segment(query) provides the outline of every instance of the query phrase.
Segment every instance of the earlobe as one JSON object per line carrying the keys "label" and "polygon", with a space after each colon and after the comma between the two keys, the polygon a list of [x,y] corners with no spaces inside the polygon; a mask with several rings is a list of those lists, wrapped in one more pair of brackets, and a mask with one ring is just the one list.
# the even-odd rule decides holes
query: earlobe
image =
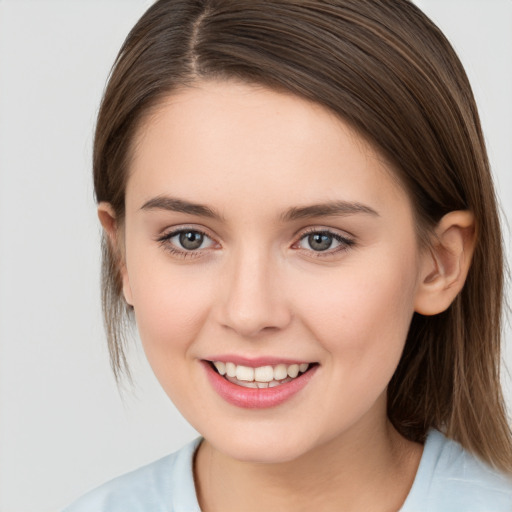
{"label": "earlobe", "polygon": [[101,202],[98,206],[98,216],[109,245],[111,254],[120,276],[122,283],[123,293],[125,300],[129,305],[133,306],[131,287],[129,281],[124,254],[124,245],[121,230],[114,210],[111,204],[106,202]]}
{"label": "earlobe", "polygon": [[476,241],[476,229],[474,215],[468,211],[454,211],[445,215],[441,220],[435,230],[435,234],[429,251],[425,251],[422,260],[422,271],[415,299],[415,312],[425,315],[434,315],[445,311],[463,288],[470,267]]}

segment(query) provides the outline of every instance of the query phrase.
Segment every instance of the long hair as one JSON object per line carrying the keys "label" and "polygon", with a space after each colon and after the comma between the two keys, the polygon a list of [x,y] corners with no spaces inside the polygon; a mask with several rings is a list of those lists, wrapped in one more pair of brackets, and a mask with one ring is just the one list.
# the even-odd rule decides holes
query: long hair
{"label": "long hair", "polygon": [[[124,197],[134,135],[143,118],[173,92],[201,80],[216,79],[239,80],[289,92],[323,105],[351,126],[385,157],[412,199],[420,244],[445,213],[455,210],[471,210],[476,218],[478,238],[472,264],[465,286],[448,310],[433,317],[414,315],[401,360],[388,388],[388,415],[395,428],[408,439],[422,442],[430,428],[438,428],[493,466],[512,473],[512,441],[500,385],[500,347],[503,281],[502,243],[494,190],[476,105],[465,71],[449,42],[438,28],[409,0],[161,0],[152,5],[128,35],[115,62],[99,113],[94,146],[94,182],[97,201],[109,201],[121,223],[124,215]],[[105,239],[103,269],[103,305],[112,365],[117,379],[129,371],[123,347],[123,328],[128,310],[122,296],[118,256]]]}

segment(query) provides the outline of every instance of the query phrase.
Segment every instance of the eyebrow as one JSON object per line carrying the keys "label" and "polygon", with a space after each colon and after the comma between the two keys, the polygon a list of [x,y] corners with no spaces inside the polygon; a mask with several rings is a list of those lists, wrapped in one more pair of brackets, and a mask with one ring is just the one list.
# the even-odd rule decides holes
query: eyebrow
{"label": "eyebrow", "polygon": [[164,196],[159,196],[147,201],[141,208],[141,210],[150,210],[159,209],[183,213],[220,220],[222,216],[211,208],[205,205],[194,203],[180,199]]}
{"label": "eyebrow", "polygon": [[283,221],[290,221],[316,217],[331,216],[345,216],[362,213],[374,216],[379,216],[377,211],[366,205],[356,202],[338,201],[326,202],[328,203],[317,204],[301,207],[294,207],[284,213],[281,217]]}
{"label": "eyebrow", "polygon": [[[333,201],[325,203],[316,204],[300,207],[292,207],[281,215],[280,219],[284,222],[317,217],[330,216],[345,216],[363,213],[374,216],[379,216],[378,212],[366,205],[357,202],[339,201]],[[222,215],[206,205],[191,202],[181,199],[165,196],[157,196],[144,203],[140,210],[153,210],[157,209],[183,213],[203,217],[222,220]]]}

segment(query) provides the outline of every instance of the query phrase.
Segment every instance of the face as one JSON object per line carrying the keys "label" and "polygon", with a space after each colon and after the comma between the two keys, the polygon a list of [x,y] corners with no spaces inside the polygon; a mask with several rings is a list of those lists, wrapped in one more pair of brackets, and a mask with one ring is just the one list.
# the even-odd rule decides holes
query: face
{"label": "face", "polygon": [[145,352],[161,385],[189,422],[217,449],[237,459],[266,462],[290,460],[357,431],[379,429],[386,423],[386,388],[399,361],[414,308],[422,262],[410,202],[383,160],[359,137],[325,108],[293,96],[258,87],[228,82],[205,82],[170,96],[144,123],[137,136],[126,192],[124,294],[133,307]]}

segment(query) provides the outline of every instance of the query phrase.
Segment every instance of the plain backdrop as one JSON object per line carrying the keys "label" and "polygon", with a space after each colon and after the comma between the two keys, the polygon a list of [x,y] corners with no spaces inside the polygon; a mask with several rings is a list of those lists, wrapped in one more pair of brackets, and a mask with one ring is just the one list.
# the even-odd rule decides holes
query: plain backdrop
{"label": "plain backdrop", "polygon": [[[91,145],[95,117],[108,71],[127,32],[151,2],[139,0],[0,0],[0,512],[55,512],[93,486],[175,450],[197,434],[181,417],[156,383],[139,350],[132,357],[137,388],[121,397],[110,372],[99,306],[99,234],[90,175]],[[418,4],[439,24],[453,42],[467,69],[478,101],[505,217],[512,218],[510,199],[512,187],[512,0],[418,0]],[[512,404],[511,378],[505,377],[508,404]],[[510,233],[505,225],[505,244],[510,249]],[[505,357],[512,368],[512,350]]]}

